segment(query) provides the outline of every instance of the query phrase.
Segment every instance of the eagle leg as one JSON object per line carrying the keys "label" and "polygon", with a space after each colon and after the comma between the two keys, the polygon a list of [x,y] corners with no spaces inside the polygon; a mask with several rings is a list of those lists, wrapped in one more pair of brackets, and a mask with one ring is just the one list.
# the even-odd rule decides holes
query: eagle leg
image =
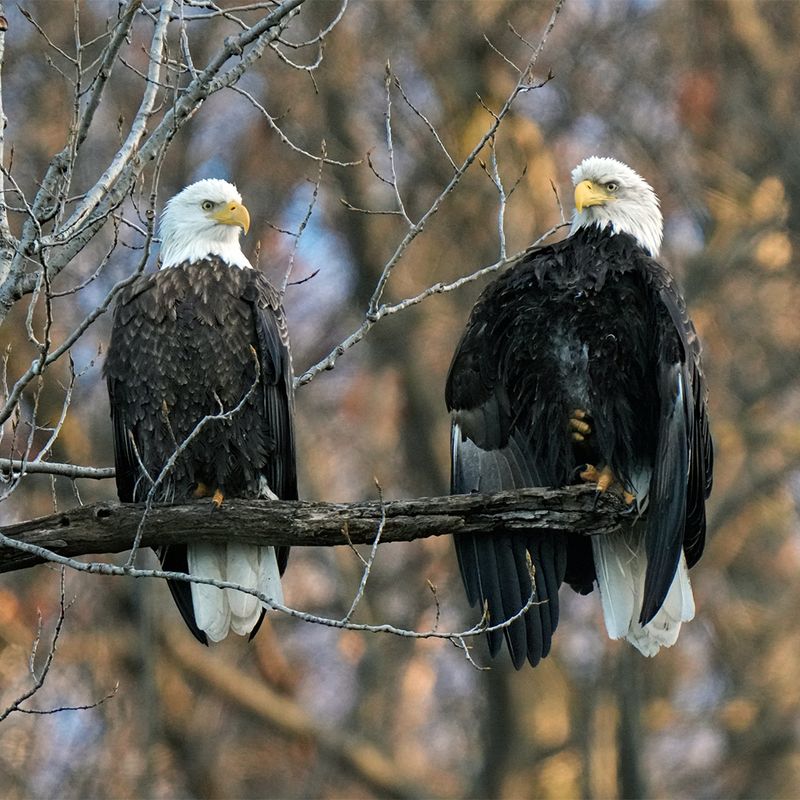
{"label": "eagle leg", "polygon": [[216,511],[222,506],[224,499],[224,493],[218,488],[212,492],[209,486],[202,482],[198,482],[194,490],[193,495],[198,498],[211,497]]}
{"label": "eagle leg", "polygon": [[590,423],[587,420],[589,415],[584,409],[575,409],[571,414],[569,421],[569,427],[573,441],[579,442],[583,442],[586,437],[590,435],[592,431]]}
{"label": "eagle leg", "polygon": [[635,499],[635,495],[627,491],[608,465],[599,470],[594,465],[586,465],[585,469],[579,473],[579,477],[586,482],[597,484],[597,496],[603,494],[610,489],[619,493],[622,497],[626,505],[631,506]]}

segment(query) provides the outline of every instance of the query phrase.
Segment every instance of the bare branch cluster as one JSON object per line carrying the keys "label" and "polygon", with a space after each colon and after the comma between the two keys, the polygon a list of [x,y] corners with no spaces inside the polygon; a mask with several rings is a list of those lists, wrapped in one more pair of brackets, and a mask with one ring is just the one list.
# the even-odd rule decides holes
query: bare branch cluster
{"label": "bare branch cluster", "polygon": [[[290,286],[297,249],[317,206],[325,170],[356,167],[363,161],[330,158],[324,139],[317,153],[294,140],[254,92],[236,84],[266,51],[313,81],[322,61],[324,40],[346,13],[347,0],[339,3],[330,21],[317,35],[293,42],[290,25],[305,0],[249,3],[226,8],[206,0],[165,0],[152,10],[139,0],[128,0],[100,38],[81,39],[79,5],[75,6],[75,52],[55,43],[44,25],[26,12],[26,16],[53,54],[53,65],[74,89],[72,116],[62,149],[52,157],[33,195],[26,196],[5,153],[0,129],[0,325],[17,302],[27,300],[26,337],[36,354],[27,369],[9,381],[8,351],[3,362],[0,413],[0,500],[7,498],[29,473],[74,480],[111,478],[114,471],[49,461],[68,414],[76,380],[83,373],[73,365],[71,350],[126,286],[142,273],[151,257],[162,166],[172,139],[212,95],[228,88],[243,97],[291,152],[311,160],[317,170],[306,211],[296,230],[279,230],[293,239],[281,289]],[[367,625],[354,621],[382,542],[409,541],[427,536],[503,529],[601,532],[619,529],[619,508],[607,504],[594,508],[592,494],[577,488],[554,493],[539,489],[508,496],[431,498],[401,503],[328,504],[228,501],[222,512],[210,516],[207,503],[165,507],[155,504],[156,490],[167,481],[177,458],[210,420],[229,419],[248,400],[255,384],[237,406],[201,420],[157,476],[150,476],[150,490],[145,505],[89,506],[5,529],[0,536],[0,571],[19,569],[45,561],[90,574],[191,581],[250,592],[284,614],[320,625],[418,638],[445,638],[463,650],[471,662],[467,639],[508,625],[536,603],[533,594],[514,618],[491,625],[485,617],[467,631],[440,631],[438,594],[431,585],[437,621],[431,631],[408,631],[389,624]],[[384,76],[383,143],[387,167],[379,169],[370,153],[365,159],[372,174],[388,192],[388,209],[361,209],[341,200],[353,213],[386,214],[399,218],[403,228],[393,251],[381,268],[361,323],[326,356],[296,379],[296,387],[306,384],[367,335],[374,325],[437,294],[448,293],[512,263],[528,251],[508,255],[505,228],[506,205],[520,178],[508,189],[501,175],[496,146],[501,126],[520,96],[543,84],[534,82],[534,69],[564,1],[558,0],[537,45],[521,39],[528,55],[522,68],[500,53],[515,73],[515,85],[497,111],[478,99],[489,118],[484,132],[459,164],[444,138],[387,63]],[[321,617],[283,606],[237,584],[133,566],[138,548],[204,539],[226,541],[233,527],[243,541],[266,545],[350,545],[364,568],[348,612],[340,619]],[[455,280],[435,283],[417,294],[390,304],[383,299],[389,282],[411,247],[476,164],[490,179],[497,196],[497,260]],[[451,174],[427,209],[415,216],[408,204],[395,148],[395,106],[399,101],[424,125]],[[99,166],[89,187],[76,193],[76,175],[113,74],[122,67],[142,81],[138,107],[127,127],[120,123],[120,147],[107,164]],[[82,293],[102,276],[125,231],[135,236],[140,256],[131,274],[116,282],[77,326],[59,340],[55,333],[53,299]],[[55,291],[52,284],[107,224],[114,230],[111,242],[93,273],[65,290]],[[37,420],[45,372],[66,355],[70,364],[59,415],[52,427]],[[193,27],[213,19],[224,19],[236,28],[203,63],[197,63],[192,46]],[[41,688],[53,658],[65,611],[62,574],[62,605],[48,660],[32,688],[5,712],[22,711],[21,705]],[[131,550],[125,565],[78,561],[77,555]],[[135,67],[132,39],[147,27],[146,67]],[[352,547],[360,542],[373,545],[366,559]],[[17,234],[12,232],[9,212],[22,219]],[[102,41],[101,53],[89,58],[89,47]],[[0,66],[5,41],[0,30]],[[532,246],[558,230],[556,225]]]}
{"label": "bare branch cluster", "polygon": [[[460,164],[456,163],[435,127],[409,97],[387,62],[384,83],[385,96],[384,129],[386,154],[389,166],[389,176],[383,176],[368,156],[368,163],[375,177],[389,188],[393,199],[389,209],[374,210],[358,208],[343,200],[346,207],[355,213],[394,215],[405,222],[405,231],[394,251],[383,266],[361,324],[317,363],[306,369],[295,381],[296,386],[303,386],[323,371],[332,369],[341,355],[362,340],[377,322],[412,306],[435,294],[446,293],[510,265],[524,255],[526,251],[509,256],[506,251],[505,220],[507,201],[514,189],[506,190],[499,175],[495,145],[502,121],[509,116],[519,96],[544,85],[552,76],[537,84],[533,78],[535,67],[563,5],[563,0],[558,0],[537,44],[533,45],[520,37],[529,53],[526,63],[520,69],[508,58],[503,58],[515,71],[518,80],[498,111],[492,111],[481,101],[491,120],[483,134]],[[391,275],[404,257],[413,241],[418,237],[456,189],[469,169],[477,162],[487,169],[480,156],[488,145],[491,152],[491,172],[487,171],[498,193],[499,259],[450,284],[437,283],[417,295],[393,304],[382,303],[382,299]],[[408,214],[399,181],[395,153],[392,115],[393,107],[392,90],[398,91],[402,99],[416,116],[422,121],[452,169],[452,176],[424,213],[414,220]],[[531,246],[536,246],[562,226],[555,226]]]}
{"label": "bare branch cluster", "polygon": [[65,575],[66,569],[62,568],[61,573],[59,610],[50,642],[43,664],[39,670],[36,669],[36,661],[42,638],[43,621],[40,613],[39,615],[37,632],[31,650],[28,665],[32,684],[4,709],[0,711],[0,724],[13,713],[36,715],[47,715],[67,711],[79,711],[93,709],[115,696],[118,689],[118,684],[104,697],[92,703],[75,706],[61,706],[45,709],[29,708],[23,705],[30,700],[43,688],[54,661],[59,640],[70,604],[66,600]]}
{"label": "bare branch cluster", "polygon": [[[70,351],[97,319],[107,311],[120,291],[139,276],[151,257],[161,168],[171,141],[210,96],[225,89],[238,89],[237,82],[267,51],[276,55],[281,61],[310,74],[321,65],[323,41],[344,15],[347,2],[339,3],[329,23],[313,37],[291,42],[288,29],[305,0],[247,3],[231,8],[204,2],[166,0],[153,11],[139,0],[126,0],[101,36],[83,37],[79,3],[74,6],[74,49],[58,45],[45,24],[26,11],[21,12],[49,49],[48,62],[73,89],[72,110],[62,147],[51,159],[32,196],[26,196],[4,149],[4,125],[0,125],[0,325],[16,303],[27,300],[26,332],[35,355],[28,368],[15,376],[8,375],[9,351],[5,353],[0,390],[0,443],[4,450],[0,468],[0,501],[16,490],[24,474],[45,473],[74,479],[111,477],[110,471],[48,464],[67,416],[76,379],[94,364],[94,358],[80,370],[74,367]],[[120,147],[107,164],[96,165],[92,185],[76,194],[79,166],[84,172],[91,155],[85,150],[93,132],[104,124],[97,112],[109,91],[112,77],[123,68],[142,79],[138,107],[126,129],[120,124]],[[132,273],[114,284],[78,325],[62,337],[54,337],[53,299],[70,295],[78,296],[101,276],[120,244],[123,228],[139,239],[133,247],[142,252]],[[94,273],[67,289],[56,291],[52,283],[108,224],[113,231],[111,242]],[[67,356],[69,372],[57,421],[51,426],[38,421],[42,391],[53,391],[51,380],[45,390],[44,372]],[[191,52],[195,35],[202,36],[205,24],[221,18],[237,27],[202,64],[196,63]],[[145,70],[135,67],[138,40],[147,35]],[[308,64],[298,64],[285,53],[314,51]],[[0,31],[0,67],[5,49],[5,31]],[[0,83],[0,121],[5,121]]]}

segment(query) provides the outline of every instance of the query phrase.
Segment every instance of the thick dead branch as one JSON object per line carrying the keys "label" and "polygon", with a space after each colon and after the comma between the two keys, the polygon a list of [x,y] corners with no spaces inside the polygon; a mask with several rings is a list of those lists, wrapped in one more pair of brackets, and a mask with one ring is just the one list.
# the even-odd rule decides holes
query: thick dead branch
{"label": "thick dead branch", "polygon": [[[449,534],[543,530],[601,536],[618,530],[630,519],[621,500],[606,494],[596,504],[594,489],[588,485],[559,489],[536,488],[490,495],[460,495],[388,502],[370,501],[348,504],[228,499],[220,510],[214,510],[211,501],[201,500],[182,506],[153,505],[142,528],[141,545],[152,547],[198,540],[228,542],[233,536],[239,541],[264,545],[325,546],[372,543],[380,528],[382,542],[398,542]],[[100,503],[3,528],[3,535],[26,545],[28,552],[0,546],[0,573],[23,569],[48,560],[45,552],[30,552],[31,546],[69,557],[125,551],[132,546],[142,522],[144,504]]]}

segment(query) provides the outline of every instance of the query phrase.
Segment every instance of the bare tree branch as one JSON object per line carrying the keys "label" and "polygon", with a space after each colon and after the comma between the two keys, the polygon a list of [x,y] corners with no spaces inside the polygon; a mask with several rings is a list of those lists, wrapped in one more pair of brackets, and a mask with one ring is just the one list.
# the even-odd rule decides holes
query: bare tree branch
{"label": "bare tree branch", "polygon": [[332,369],[341,355],[363,339],[375,324],[386,317],[393,315],[421,302],[433,295],[447,293],[495,272],[518,261],[545,240],[570,223],[564,222],[555,225],[524,250],[511,256],[501,258],[492,264],[483,267],[450,283],[437,282],[416,295],[392,304],[382,304],[376,310],[365,317],[360,326],[321,360],[309,368],[295,379],[295,388],[308,384],[320,372]]}
{"label": "bare tree branch", "polygon": [[[377,555],[378,549],[385,526],[386,522],[385,506],[383,500],[382,490],[376,479],[376,486],[378,490],[381,507],[381,517],[374,538],[368,560],[366,560],[356,551],[355,551],[364,566],[360,583],[357,591],[349,610],[345,616],[343,621],[349,621],[352,617],[363,597],[373,564]],[[348,545],[352,547],[352,539],[348,536]]]}
{"label": "bare tree branch", "polygon": [[[5,188],[5,184],[2,175],[0,175],[0,286],[4,283],[10,263],[11,255],[13,251],[13,242],[9,225]],[[7,124],[7,118],[4,110],[2,88],[2,76],[0,72],[0,167],[5,164],[5,131]],[[5,27],[0,32],[0,70],[4,61],[5,39]],[[3,8],[0,4],[0,14]]]}
{"label": "bare tree branch", "polygon": [[[228,37],[206,65],[181,92],[150,133],[143,126],[151,116],[161,69],[167,61],[163,58],[163,24],[170,19],[163,4],[150,49],[150,65],[147,85],[136,117],[127,137],[127,158],[121,163],[116,159],[83,197],[70,216],[50,234],[41,233],[42,222],[54,218],[63,197],[68,196],[70,165],[74,158],[73,141],[80,141],[82,120],[76,137],[71,133],[67,145],[53,157],[32,203],[26,204],[30,210],[20,240],[0,266],[0,323],[18,298],[33,291],[37,283],[37,273],[26,273],[24,268],[27,258],[46,249],[50,278],[55,277],[96,234],[128,194],[143,170],[163,153],[180,128],[193,116],[207,97],[222,89],[232,86],[280,34],[305,0],[285,0],[257,22],[237,35]],[[122,45],[118,35],[114,35],[106,48]],[[226,72],[225,67],[231,59],[239,59]]]}
{"label": "bare tree branch", "polygon": [[33,684],[0,712],[0,724],[14,712],[26,714],[39,715],[55,714],[64,711],[88,710],[94,708],[116,695],[118,688],[118,683],[112,691],[99,700],[92,703],[73,706],[62,706],[46,709],[32,709],[23,707],[23,703],[29,700],[41,690],[44,685],[49,674],[55,658],[59,638],[61,634],[69,605],[66,601],[65,580],[65,568],[61,569],[59,611],[49,648],[43,664],[38,673],[35,666],[36,657],[41,643],[42,627],[42,619],[40,614],[36,637],[33,643],[29,659],[29,669]]}
{"label": "bare tree branch", "polygon": [[[492,120],[488,128],[454,172],[449,181],[424,213],[414,222],[408,217],[399,191],[394,160],[391,115],[391,93],[392,79],[389,65],[386,66],[385,88],[386,92],[384,122],[386,144],[391,171],[391,179],[384,178],[372,169],[377,178],[392,187],[396,207],[383,213],[401,216],[406,223],[406,231],[390,257],[385,263],[376,284],[363,320],[359,327],[337,345],[321,360],[307,369],[295,382],[296,386],[305,385],[322,371],[332,369],[340,356],[360,341],[377,321],[391,313],[395,313],[433,294],[452,290],[440,284],[421,294],[418,299],[405,305],[398,304],[393,310],[380,302],[392,273],[414,241],[454,191],[486,145],[493,140],[503,120],[507,117],[519,96],[542,85],[532,83],[533,70],[563,6],[563,0],[557,0],[536,48],[529,46],[530,55],[523,69],[518,71],[518,80],[497,113],[488,109]],[[501,234],[501,254],[497,264],[488,270],[477,270],[467,281],[513,262],[520,254],[507,258],[504,252],[504,242]],[[502,226],[505,209],[505,196],[501,191],[499,218]],[[411,104],[402,88],[398,87],[406,102],[419,117],[420,113]],[[455,282],[452,287],[461,286],[462,282]]]}
{"label": "bare tree branch", "polygon": [[[141,546],[149,547],[198,541],[229,542],[231,529],[237,531],[237,541],[262,545],[325,546],[373,543],[380,528],[382,542],[397,542],[450,534],[545,530],[566,534],[602,535],[617,531],[632,519],[620,499],[607,494],[598,499],[591,486],[575,486],[562,489],[535,488],[489,495],[460,495],[388,502],[372,501],[348,504],[230,499],[217,511],[207,499],[184,505],[152,505],[142,531]],[[126,551],[133,545],[145,505],[100,503],[5,527],[0,535],[0,573],[21,569],[52,559],[52,553],[67,557]]]}
{"label": "bare tree branch", "polygon": [[65,463],[47,462],[29,462],[19,459],[0,458],[0,472],[20,472],[24,474],[46,474],[74,479],[83,478],[96,480],[113,478],[115,474],[114,467],[104,468],[89,467]]}
{"label": "bare tree branch", "polygon": [[144,93],[125,142],[115,155],[110,165],[100,177],[93,188],[84,198],[80,208],[64,226],[61,236],[68,236],[100,202],[102,198],[118,180],[124,170],[131,162],[134,154],[139,148],[146,131],[148,123],[154,113],[161,74],[164,66],[164,53],[166,46],[166,31],[170,18],[173,5],[172,0],[162,0],[158,19],[149,50],[149,64]]}

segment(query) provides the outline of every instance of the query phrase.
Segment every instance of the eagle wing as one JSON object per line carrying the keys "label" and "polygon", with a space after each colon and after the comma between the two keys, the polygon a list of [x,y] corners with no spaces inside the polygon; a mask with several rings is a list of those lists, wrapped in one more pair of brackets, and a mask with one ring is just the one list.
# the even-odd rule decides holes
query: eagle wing
{"label": "eagle wing", "polygon": [[[507,329],[512,323],[506,293],[515,291],[513,273],[509,271],[488,287],[476,305],[452,360],[444,396],[452,414],[451,493],[458,494],[495,491],[553,484],[552,479],[533,454],[525,426],[520,424],[511,405],[503,367],[510,355]],[[563,580],[567,562],[566,541],[561,537],[545,532],[525,534],[488,531],[484,534],[457,535],[455,545],[459,566],[470,605],[480,604],[488,613],[488,625],[496,625],[516,615],[533,596],[535,603],[524,616],[502,629],[488,632],[489,650],[495,656],[505,637],[514,666],[519,669],[526,659],[534,666],[549,652],[558,620],[558,589]]]}
{"label": "eagle wing", "polygon": [[256,293],[251,300],[249,293],[244,296],[251,304],[256,331],[256,347],[260,363],[263,410],[266,427],[271,432],[273,457],[268,460],[264,473],[273,492],[281,499],[297,499],[297,481],[295,457],[293,373],[286,322],[279,292],[261,275],[255,272],[253,283]]}
{"label": "eagle wing", "polygon": [[[252,308],[256,331],[257,351],[259,358],[262,404],[265,427],[270,436],[269,448],[272,456],[267,461],[263,473],[271,490],[281,499],[293,500],[298,498],[295,450],[293,369],[289,346],[288,330],[280,295],[274,287],[259,273],[254,272],[252,286],[255,292],[248,291],[245,296]],[[276,548],[279,568],[282,575],[286,565],[289,551],[288,547]]]}
{"label": "eagle wing", "polygon": [[712,488],[713,452],[706,404],[707,394],[701,363],[701,346],[692,322],[688,316],[685,303],[668,272],[653,261],[649,270],[654,277],[655,302],[665,313],[658,314],[655,344],[656,351],[658,392],[660,403],[657,446],[650,485],[646,548],[648,561],[640,623],[644,625],[652,619],[663,603],[676,571],[681,551],[685,552],[688,566],[692,566],[701,556],[705,541],[705,502]]}
{"label": "eagle wing", "polygon": [[123,377],[131,373],[139,375],[146,361],[154,358],[159,364],[158,353],[144,351],[158,344],[141,329],[146,328],[152,323],[137,312],[137,304],[142,303],[148,308],[147,299],[157,280],[158,273],[141,276],[122,292],[114,308],[112,327],[112,338],[104,368],[109,396],[112,424],[116,481],[118,497],[121,502],[129,503],[143,499],[136,486],[144,476],[141,456],[135,443],[133,431],[143,420],[144,407],[139,396],[132,396],[130,385]]}

